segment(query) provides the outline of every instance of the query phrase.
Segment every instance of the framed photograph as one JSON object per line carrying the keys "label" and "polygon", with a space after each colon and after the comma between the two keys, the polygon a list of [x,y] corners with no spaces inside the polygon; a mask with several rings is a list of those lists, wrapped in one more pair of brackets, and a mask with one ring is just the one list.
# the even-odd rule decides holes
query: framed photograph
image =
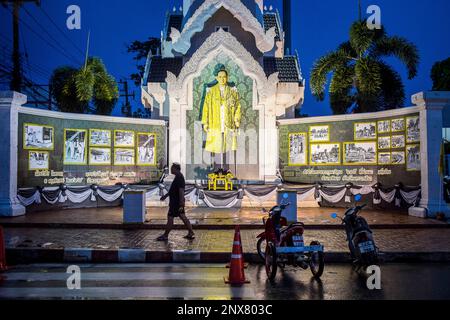
{"label": "framed photograph", "polygon": [[137,133],[137,165],[144,166],[152,166],[156,165],[156,133]]}
{"label": "framed photograph", "polygon": [[378,164],[381,165],[389,165],[391,162],[391,153],[389,152],[382,152],[378,153]]}
{"label": "framed photograph", "polygon": [[310,144],[310,165],[315,166],[337,165],[341,165],[341,158],[340,143],[326,143],[322,144]]}
{"label": "framed photograph", "polygon": [[90,148],[89,151],[89,164],[92,165],[111,165],[111,149],[109,148]]}
{"label": "framed photograph", "polygon": [[95,147],[111,147],[111,141],[112,143],[111,135],[111,131],[109,130],[95,129],[90,129],[90,136],[89,145]]}
{"label": "framed photograph", "polygon": [[405,140],[405,136],[403,135],[393,135],[391,139],[391,145],[392,149],[396,149],[403,148],[406,146]]}
{"label": "framed photograph", "polygon": [[115,130],[114,133],[114,147],[126,147],[134,148],[135,146],[135,135],[134,131],[119,130]]}
{"label": "framed photograph", "polygon": [[407,145],[406,150],[406,163],[407,171],[420,171],[421,169],[420,145]]}
{"label": "framed photograph", "polygon": [[349,143],[344,143],[344,165],[377,165],[377,142],[351,142]]}
{"label": "framed photograph", "polygon": [[391,120],[391,131],[394,132],[401,132],[405,131],[405,119],[403,118],[397,118],[399,119],[395,119]]}
{"label": "framed photograph", "polygon": [[29,123],[25,123],[23,133],[23,148],[27,150],[54,150],[54,129],[52,126],[33,124]]}
{"label": "framed photograph", "polygon": [[290,133],[289,136],[289,166],[298,166],[307,165],[307,133]]}
{"label": "framed photograph", "polygon": [[389,136],[385,136],[383,137],[378,137],[378,150],[389,150],[391,147],[391,137]]}
{"label": "framed photograph", "polygon": [[418,116],[414,117],[407,117],[406,120],[406,139],[407,143],[415,143],[420,142],[420,118],[421,117]]}
{"label": "framed photograph", "polygon": [[135,150],[133,149],[128,149],[116,148],[118,149],[114,149],[114,165],[119,166],[134,166],[135,164]]}
{"label": "framed photograph", "polygon": [[355,123],[354,126],[354,136],[355,140],[376,140],[377,138],[377,123],[375,122],[368,122],[366,123]]}
{"label": "framed photograph", "polygon": [[391,121],[389,120],[382,120],[384,121],[379,121],[377,122],[378,126],[378,134],[386,133],[390,133],[391,131]]}
{"label": "framed photograph", "polygon": [[63,163],[66,165],[87,165],[87,130],[83,129],[64,129],[64,154]]}
{"label": "framed photograph", "polygon": [[48,170],[49,168],[49,153],[45,151],[29,151],[29,169],[30,171],[43,170]]}
{"label": "framed photograph", "polygon": [[391,152],[391,164],[394,165],[403,165],[406,163],[405,152],[403,151],[395,151]]}
{"label": "framed photograph", "polygon": [[324,125],[322,126],[311,126],[309,129],[309,136],[310,142],[329,142],[330,140],[330,126],[328,125]]}

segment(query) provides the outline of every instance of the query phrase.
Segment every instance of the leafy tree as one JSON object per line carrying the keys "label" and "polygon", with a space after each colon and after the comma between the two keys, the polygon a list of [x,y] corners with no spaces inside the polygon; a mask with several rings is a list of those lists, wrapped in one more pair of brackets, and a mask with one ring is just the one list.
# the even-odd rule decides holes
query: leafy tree
{"label": "leafy tree", "polygon": [[387,57],[396,57],[405,65],[408,71],[408,79],[414,78],[417,74],[419,59],[418,50],[415,45],[403,38],[395,36],[389,37],[383,28],[371,30],[367,27],[366,22],[358,21],[353,23],[350,29],[350,40],[343,43],[334,51],[327,54],[316,61],[312,69],[310,83],[313,95],[320,101],[324,101],[328,75],[332,73],[329,88],[331,108],[335,114],[370,112],[397,108],[403,106],[405,96],[403,83],[399,74],[390,66],[382,60]]}
{"label": "leafy tree", "polygon": [[450,57],[445,60],[437,62],[434,64],[431,72],[431,77],[433,81],[433,90],[436,91],[450,91]]}
{"label": "leafy tree", "polygon": [[144,74],[145,70],[145,65],[147,57],[150,51],[151,51],[153,55],[156,55],[160,49],[161,45],[161,40],[158,38],[151,37],[145,41],[139,41],[137,40],[132,42],[131,44],[127,45],[127,52],[134,54],[133,58],[137,64],[137,73],[130,74],[130,78],[134,81],[136,86],[141,86],[141,80]]}
{"label": "leafy tree", "polygon": [[90,112],[103,115],[110,115],[117,101],[119,96],[117,83],[113,77],[109,75],[101,59],[97,58],[89,58],[85,66],[79,69],[71,67],[60,67],[53,72],[50,82],[52,94],[60,110],[66,112],[85,113]]}

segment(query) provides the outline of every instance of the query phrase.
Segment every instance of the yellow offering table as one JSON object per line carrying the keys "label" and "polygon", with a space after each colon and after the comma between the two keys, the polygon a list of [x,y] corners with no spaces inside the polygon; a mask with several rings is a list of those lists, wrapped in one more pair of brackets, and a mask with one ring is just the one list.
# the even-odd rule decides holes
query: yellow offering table
{"label": "yellow offering table", "polygon": [[225,190],[226,191],[232,191],[234,187],[233,185],[233,181],[234,177],[231,173],[225,174],[227,175],[213,173],[208,175],[208,190],[211,191]]}

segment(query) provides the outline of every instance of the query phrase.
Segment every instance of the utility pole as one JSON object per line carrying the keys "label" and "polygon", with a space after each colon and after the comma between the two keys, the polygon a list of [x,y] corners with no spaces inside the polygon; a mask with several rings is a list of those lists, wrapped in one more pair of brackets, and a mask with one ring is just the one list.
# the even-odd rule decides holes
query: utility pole
{"label": "utility pole", "polygon": [[40,0],[1,0],[0,2],[4,7],[11,3],[13,8],[13,51],[12,56],[13,64],[12,79],[10,85],[10,90],[20,92],[21,90],[23,80],[22,79],[22,71],[20,59],[19,22],[20,7],[25,3],[32,2],[39,6],[40,4]]}
{"label": "utility pole", "polygon": [[358,0],[358,18],[361,23],[362,20],[362,9],[361,0]]}
{"label": "utility pole", "polygon": [[134,101],[135,97],[135,93],[134,92],[130,93],[128,90],[128,84],[127,80],[120,80],[119,84],[123,85],[123,89],[122,92],[124,93],[120,93],[120,97],[125,97],[125,105],[122,106],[122,114],[123,114],[127,117],[132,117],[132,114],[131,105],[129,101],[129,97],[132,97]]}

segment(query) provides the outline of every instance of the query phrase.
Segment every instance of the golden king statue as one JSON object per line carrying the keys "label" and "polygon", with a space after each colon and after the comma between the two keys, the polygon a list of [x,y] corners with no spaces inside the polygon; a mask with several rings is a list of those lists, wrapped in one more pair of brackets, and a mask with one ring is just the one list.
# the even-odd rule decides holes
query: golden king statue
{"label": "golden king statue", "polygon": [[203,108],[202,123],[204,130],[207,134],[205,150],[214,154],[223,154],[228,152],[237,150],[237,137],[239,128],[241,124],[241,107],[239,94],[236,88],[228,85],[228,73],[223,65],[220,69],[216,76],[217,84],[210,88],[206,95]]}

